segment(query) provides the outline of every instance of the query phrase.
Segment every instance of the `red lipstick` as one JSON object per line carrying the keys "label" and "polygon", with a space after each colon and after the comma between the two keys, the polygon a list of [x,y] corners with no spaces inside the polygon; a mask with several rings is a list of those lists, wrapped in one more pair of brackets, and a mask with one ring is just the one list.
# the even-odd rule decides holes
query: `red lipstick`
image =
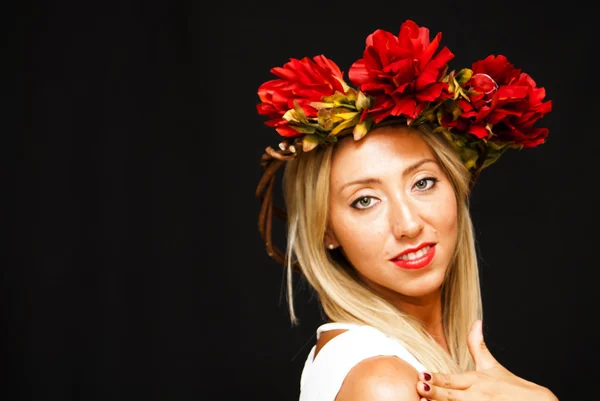
{"label": "red lipstick", "polygon": [[[396,266],[406,269],[418,269],[422,268],[426,266],[432,261],[435,254],[435,243],[428,242],[430,243],[424,243],[414,248],[407,249],[399,254],[391,260]],[[419,257],[412,259],[402,259],[401,256],[418,251],[424,247],[428,247],[426,253]]]}

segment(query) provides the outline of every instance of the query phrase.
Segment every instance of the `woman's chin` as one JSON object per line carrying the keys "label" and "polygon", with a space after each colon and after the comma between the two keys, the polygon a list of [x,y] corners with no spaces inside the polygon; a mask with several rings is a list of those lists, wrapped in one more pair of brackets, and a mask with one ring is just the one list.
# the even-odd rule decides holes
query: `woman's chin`
{"label": "woman's chin", "polygon": [[412,297],[422,297],[434,294],[439,292],[443,282],[444,276],[443,272],[431,271],[430,273],[417,278],[411,279],[402,283],[402,285],[397,287],[396,291],[405,296]]}

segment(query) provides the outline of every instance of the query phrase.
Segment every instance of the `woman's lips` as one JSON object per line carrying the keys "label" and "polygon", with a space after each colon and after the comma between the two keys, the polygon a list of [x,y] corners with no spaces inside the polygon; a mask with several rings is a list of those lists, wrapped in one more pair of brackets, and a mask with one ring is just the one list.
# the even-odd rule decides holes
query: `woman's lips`
{"label": "woman's lips", "polygon": [[435,253],[436,245],[430,245],[426,253],[420,257],[413,259],[392,259],[392,262],[397,266],[406,269],[418,269],[422,268],[426,266],[433,260]]}

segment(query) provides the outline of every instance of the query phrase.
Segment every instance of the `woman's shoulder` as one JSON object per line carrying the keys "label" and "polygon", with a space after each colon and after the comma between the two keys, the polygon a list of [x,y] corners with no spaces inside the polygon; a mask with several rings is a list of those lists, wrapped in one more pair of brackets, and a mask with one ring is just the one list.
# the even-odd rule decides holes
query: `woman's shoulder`
{"label": "woman's shoulder", "polygon": [[350,370],[342,384],[335,399],[337,401],[356,401],[368,399],[375,399],[379,401],[419,401],[420,397],[417,391],[418,373],[414,366],[396,356],[374,356],[361,361]]}
{"label": "woman's shoulder", "polygon": [[[311,351],[306,361],[301,380],[301,400],[334,400],[336,395],[343,387],[348,390],[347,397],[353,394],[371,394],[374,399],[393,400],[396,398],[382,398],[379,392],[397,393],[403,389],[410,391],[402,398],[410,400],[410,395],[416,395],[416,386],[419,371],[423,370],[418,361],[398,342],[388,337],[380,331],[370,326],[360,325],[346,325],[334,324],[317,331],[319,339],[334,330],[346,329],[329,338],[316,353],[318,343]],[[347,400],[352,400],[357,398],[345,398]]]}

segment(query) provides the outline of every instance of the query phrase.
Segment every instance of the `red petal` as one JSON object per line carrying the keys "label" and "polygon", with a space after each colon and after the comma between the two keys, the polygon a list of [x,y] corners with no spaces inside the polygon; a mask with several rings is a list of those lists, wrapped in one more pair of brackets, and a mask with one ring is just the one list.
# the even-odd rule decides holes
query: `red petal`
{"label": "red petal", "polygon": [[446,65],[449,61],[455,57],[453,53],[446,47],[444,47],[428,64],[428,66],[431,66],[438,69],[444,69]]}
{"label": "red petal", "polygon": [[507,85],[520,75],[520,70],[514,68],[514,66],[509,62],[505,56],[501,55],[496,56],[490,55],[482,60],[476,62],[472,64],[472,69],[474,73],[482,73],[490,75],[499,85]]}
{"label": "red petal", "polygon": [[371,115],[375,124],[379,123],[380,121],[389,116],[392,110],[394,103],[391,98],[383,97],[378,97],[372,106],[369,110],[369,115]]}
{"label": "red petal", "polygon": [[326,58],[326,57],[322,55],[318,55],[314,57],[315,63],[320,67],[324,69],[332,71],[333,75],[339,77],[339,78],[343,78],[343,74],[337,65],[332,61]]}
{"label": "red petal", "polygon": [[397,88],[391,83],[368,82],[362,85],[361,88],[362,91],[368,93],[375,95],[377,92],[390,94],[394,92]]}
{"label": "red petal", "polygon": [[424,71],[417,77],[416,82],[416,90],[420,91],[429,85],[437,81],[438,80],[439,70],[432,68]]}
{"label": "red petal", "polygon": [[474,135],[478,138],[480,139],[485,138],[487,137],[489,133],[487,129],[486,130],[485,125],[479,124],[475,124],[471,125],[468,131],[470,133]]}
{"label": "red petal", "polygon": [[272,104],[266,103],[260,103],[262,104],[257,104],[257,111],[259,115],[264,115],[273,118],[281,116],[286,112],[275,109]]}
{"label": "red petal", "polygon": [[293,137],[298,136],[301,134],[299,132],[292,128],[287,125],[283,125],[278,127],[277,126],[276,130],[281,136],[288,137]]}
{"label": "red petal", "polygon": [[548,135],[549,130],[546,128],[536,128],[527,133],[531,139],[526,140],[521,143],[526,148],[530,148],[535,147],[545,142]]}
{"label": "red petal", "polygon": [[387,109],[380,112],[376,112],[372,113],[374,123],[376,124],[380,122],[386,118],[391,114],[392,109]]}
{"label": "red petal", "polygon": [[518,117],[522,115],[522,112],[514,110],[499,108],[494,108],[487,118],[487,121],[492,124],[496,124],[501,121],[505,118],[509,116],[516,116]]}
{"label": "red petal", "polygon": [[460,107],[463,112],[469,112],[474,110],[473,105],[467,101],[462,99],[459,99],[457,102],[459,107]]}
{"label": "red petal", "polygon": [[390,113],[394,116],[406,116],[412,118],[416,118],[416,108],[417,102],[413,99],[408,99],[406,98],[402,99],[397,99],[396,104]]}
{"label": "red petal", "polygon": [[508,86],[504,85],[499,87],[497,92],[493,95],[499,101],[510,99],[520,99],[525,98],[528,94],[529,88],[522,86],[518,86],[512,85]]}
{"label": "red petal", "polygon": [[430,101],[434,101],[439,98],[442,91],[448,84],[438,82],[430,85],[424,89],[417,92],[416,95],[417,100],[421,102]]}
{"label": "red petal", "polygon": [[490,107],[486,106],[485,106],[481,108],[477,113],[476,121],[481,121],[485,119],[494,109]]}
{"label": "red petal", "polygon": [[546,114],[552,111],[552,101],[548,101],[543,103],[536,109],[543,114]]}
{"label": "red petal", "polygon": [[403,50],[403,57],[409,57],[415,53],[415,41],[418,45],[418,50],[421,51],[423,47],[429,45],[429,32],[427,28],[419,29],[419,26],[413,20],[406,20],[401,26],[397,41],[399,48]]}
{"label": "red petal", "polygon": [[278,127],[283,125],[287,125],[288,123],[287,121],[281,118],[277,118],[265,122],[266,125],[270,127]]}
{"label": "red petal", "polygon": [[397,84],[396,88],[391,92],[388,93],[393,94],[403,94],[407,88],[408,86],[408,92],[412,91],[412,89],[414,85],[412,85],[412,82],[404,82],[406,83],[398,84]]}
{"label": "red petal", "polygon": [[427,65],[433,56],[439,45],[442,35],[441,33],[438,33],[432,42],[428,44],[424,43],[424,48],[422,52],[418,58],[419,63],[419,67],[422,69]]}
{"label": "red petal", "polygon": [[290,63],[294,61],[294,59],[291,59],[292,61],[285,64],[284,63],[284,67],[275,67],[271,69],[271,73],[277,76],[282,79],[287,80],[295,80],[296,78],[296,74],[293,70],[289,68],[291,65]]}
{"label": "red petal", "polygon": [[[367,59],[372,58],[374,68],[380,69],[390,63],[389,57],[391,56],[389,49],[397,44],[397,38],[389,32],[379,29],[372,34],[371,37],[372,47],[368,47],[366,50],[366,54],[362,55]],[[372,62],[369,59],[369,64]]]}
{"label": "red petal", "polygon": [[369,81],[369,75],[367,70],[363,58],[353,63],[350,68],[348,74],[350,81],[355,85],[360,87],[363,83]]}
{"label": "red petal", "polygon": [[389,73],[394,74],[405,74],[410,73],[410,77],[414,76],[413,67],[413,61],[409,59],[401,59],[393,62],[387,65],[383,70],[384,73],[389,74]]}
{"label": "red petal", "polygon": [[297,64],[297,80],[302,84],[308,86],[318,84],[323,84],[323,77],[320,76],[313,67],[312,63],[309,58],[304,58],[301,63]]}
{"label": "red petal", "polygon": [[421,72],[417,78],[416,85],[418,91],[433,82],[437,81],[441,73],[445,68],[447,62],[455,56],[445,47],[430,63],[426,65],[422,72]]}

